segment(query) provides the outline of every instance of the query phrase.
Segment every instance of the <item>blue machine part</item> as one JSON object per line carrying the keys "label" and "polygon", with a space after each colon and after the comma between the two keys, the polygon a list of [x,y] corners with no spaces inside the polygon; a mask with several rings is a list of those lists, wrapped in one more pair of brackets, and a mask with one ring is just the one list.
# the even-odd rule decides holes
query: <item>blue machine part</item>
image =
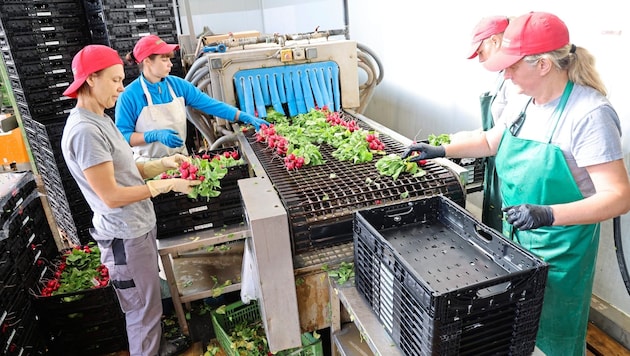
{"label": "blue machine part", "polygon": [[306,113],[313,108],[326,106],[337,111],[341,109],[340,98],[339,68],[335,62],[331,61],[313,63],[241,70],[236,73],[233,78],[239,103],[240,109],[250,114],[266,117],[266,106],[272,106],[275,111],[286,115],[283,104],[285,104],[290,116]]}

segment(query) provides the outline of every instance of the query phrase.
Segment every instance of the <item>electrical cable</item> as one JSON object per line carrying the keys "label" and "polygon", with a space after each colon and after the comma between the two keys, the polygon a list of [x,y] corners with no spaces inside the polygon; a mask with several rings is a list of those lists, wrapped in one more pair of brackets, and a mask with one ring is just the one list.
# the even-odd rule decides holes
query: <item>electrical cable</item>
{"label": "electrical cable", "polygon": [[628,271],[628,267],[626,263],[625,256],[623,251],[623,247],[621,231],[621,221],[620,216],[613,218],[613,235],[616,254],[620,270],[624,284],[629,295],[630,295],[630,275]]}

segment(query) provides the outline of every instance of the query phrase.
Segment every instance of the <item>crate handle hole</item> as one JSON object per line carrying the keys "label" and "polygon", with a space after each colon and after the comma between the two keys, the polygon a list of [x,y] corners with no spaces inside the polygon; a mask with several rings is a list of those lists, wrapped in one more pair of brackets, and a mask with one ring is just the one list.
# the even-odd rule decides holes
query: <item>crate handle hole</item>
{"label": "crate handle hole", "polygon": [[480,298],[486,298],[505,293],[511,286],[511,282],[508,281],[503,283],[492,286],[478,290],[476,294]]}
{"label": "crate handle hole", "polygon": [[476,234],[483,239],[489,242],[493,240],[493,236],[485,229],[484,230],[481,226],[476,224],[475,227]]}

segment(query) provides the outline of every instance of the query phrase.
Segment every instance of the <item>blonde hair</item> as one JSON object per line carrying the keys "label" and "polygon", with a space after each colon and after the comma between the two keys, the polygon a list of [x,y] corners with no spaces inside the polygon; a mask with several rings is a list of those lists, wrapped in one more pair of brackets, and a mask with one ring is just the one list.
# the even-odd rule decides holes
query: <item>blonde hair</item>
{"label": "blonde hair", "polygon": [[562,70],[566,70],[568,74],[568,79],[576,84],[590,87],[596,90],[606,97],[607,91],[599,74],[595,67],[595,57],[585,48],[576,46],[572,44],[568,44],[559,49],[549,52],[535,55],[531,55],[524,57],[524,61],[531,64],[536,63],[539,59],[544,57],[550,60],[557,69]]}

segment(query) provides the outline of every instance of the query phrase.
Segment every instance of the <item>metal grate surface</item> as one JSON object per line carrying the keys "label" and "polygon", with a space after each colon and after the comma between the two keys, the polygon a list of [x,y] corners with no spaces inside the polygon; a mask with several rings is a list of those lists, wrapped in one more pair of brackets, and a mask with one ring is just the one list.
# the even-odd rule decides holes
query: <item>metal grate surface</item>
{"label": "metal grate surface", "polygon": [[[319,148],[326,163],[318,166],[309,166],[290,172],[284,167],[282,159],[263,143],[254,142],[254,136],[249,136],[248,141],[280,197],[289,216],[293,249],[295,254],[352,240],[352,218],[355,211],[381,205],[387,205],[429,196],[444,195],[463,207],[465,198],[461,185],[454,173],[430,160],[423,168],[428,173],[420,178],[402,174],[395,182],[391,177],[381,176],[374,164],[382,156],[376,155],[372,162],[357,164],[339,161],[331,155],[335,148],[322,143]],[[386,146],[386,153],[401,153],[404,149],[403,145],[383,133],[379,133],[379,138]],[[360,126],[365,125],[358,120]]]}

